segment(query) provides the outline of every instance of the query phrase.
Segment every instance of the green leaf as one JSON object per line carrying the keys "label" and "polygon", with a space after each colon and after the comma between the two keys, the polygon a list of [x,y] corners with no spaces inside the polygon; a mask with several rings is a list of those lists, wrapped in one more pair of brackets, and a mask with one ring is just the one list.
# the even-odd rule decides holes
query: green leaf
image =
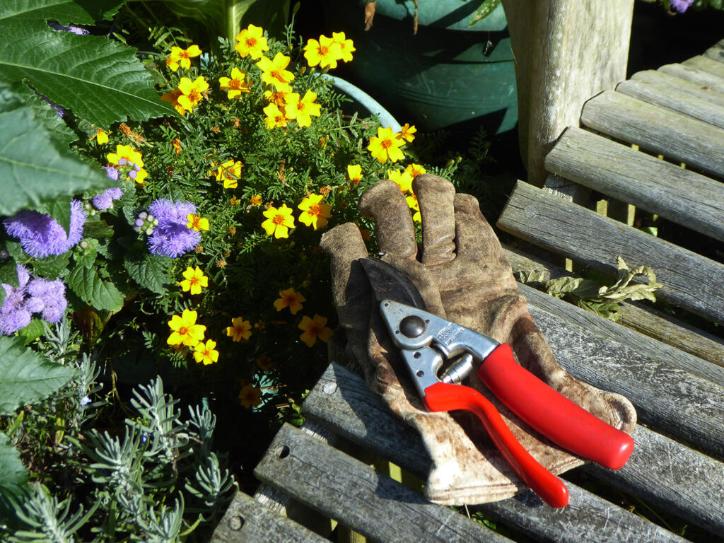
{"label": "green leaf", "polygon": [[169,271],[172,259],[165,257],[147,254],[143,255],[135,255],[131,258],[124,259],[124,267],[130,276],[138,285],[158,294],[163,294],[165,291],[165,286],[169,280]]}
{"label": "green leaf", "polygon": [[70,259],[70,251],[69,251],[60,255],[52,256],[42,259],[35,259],[30,262],[35,273],[36,274],[49,279],[54,279],[58,277],[67,269]]}
{"label": "green leaf", "polygon": [[92,307],[99,310],[105,310],[116,312],[122,308],[124,301],[123,295],[112,282],[101,279],[94,266],[89,268],[84,265],[80,264],[75,266],[67,278],[67,285],[79,298]]}
{"label": "green leaf", "polygon": [[67,234],[69,232],[71,212],[71,197],[62,197],[60,198],[55,198],[52,200],[44,203],[36,208],[37,211],[49,215],[58,222]]}
{"label": "green leaf", "polygon": [[18,336],[23,340],[23,344],[27,346],[44,333],[44,328],[43,321],[39,319],[32,319],[30,323],[25,327],[18,331]]}
{"label": "green leaf", "polygon": [[6,86],[0,86],[0,195],[0,215],[11,215],[23,208],[38,207],[43,203],[61,196],[69,196],[79,191],[108,188],[114,185],[103,173],[100,168],[91,168],[67,150],[61,149],[54,145],[50,135],[36,118],[32,108],[28,106],[19,106],[17,99]]}
{"label": "green leaf", "polygon": [[[4,0],[0,5],[0,32],[4,44],[0,51],[0,78],[12,82],[26,79],[42,95],[96,125],[106,127],[114,122],[131,118],[139,120],[166,115],[176,115],[170,105],[163,103],[154,88],[150,74],[135,56],[135,49],[122,45],[104,37],[80,36],[67,32],[52,30],[47,23],[49,19],[65,24],[72,22],[90,24],[97,18],[107,13],[108,6],[119,2],[78,2],[71,0]],[[100,4],[94,8],[88,6]]]}
{"label": "green leaf", "polygon": [[28,479],[28,474],[20,458],[20,455],[17,449],[13,447],[8,436],[0,431],[0,473],[3,475],[0,478],[0,494],[17,494]]}
{"label": "green leaf", "polygon": [[76,374],[73,369],[51,362],[33,351],[24,347],[20,338],[0,337],[0,414],[6,415],[11,413],[21,406],[43,400],[66,384]]}

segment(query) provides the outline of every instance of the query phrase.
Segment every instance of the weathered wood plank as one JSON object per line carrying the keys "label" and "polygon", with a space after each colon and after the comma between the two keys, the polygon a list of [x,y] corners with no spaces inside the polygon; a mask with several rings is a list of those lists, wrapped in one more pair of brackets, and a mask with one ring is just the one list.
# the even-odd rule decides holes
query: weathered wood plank
{"label": "weathered wood plank", "polygon": [[266,483],[282,488],[297,499],[310,505],[322,513],[377,541],[412,542],[429,541],[452,542],[487,541],[509,541],[508,539],[459,514],[455,510],[430,503],[420,495],[385,476],[376,473],[373,469],[357,460],[310,437],[300,430],[285,423],[272,442],[266,454],[255,470],[255,475]]}
{"label": "weathered wood plank", "polygon": [[[578,318],[579,311],[569,312],[570,305],[550,301],[541,306],[559,316],[573,318],[599,335],[618,341],[643,352],[650,357],[665,361],[690,373],[703,377],[724,387],[724,344],[722,340],[688,324],[674,319],[667,315],[661,316],[653,312],[653,308],[649,307],[643,309],[631,303],[623,303],[621,307],[621,326],[605,319],[592,318],[590,312],[583,312],[584,317]],[[546,278],[555,278],[570,274],[561,268],[539,258],[523,254],[520,249],[504,246],[505,255],[514,272],[527,272],[534,271],[546,273]],[[703,361],[713,362],[716,367]]]}
{"label": "weathered wood plank", "polygon": [[670,64],[659,67],[658,71],[683,79],[702,86],[704,88],[720,93],[724,93],[724,79],[695,68],[681,64]]}
{"label": "weathered wood plank", "polygon": [[687,91],[684,85],[676,86],[663,81],[636,78],[622,82],[616,87],[616,91],[638,99],[647,103],[667,108],[690,116],[718,127],[724,128],[724,107],[703,99]]}
{"label": "weathered wood plank", "polygon": [[684,79],[660,70],[646,70],[634,74],[630,79],[658,85],[665,85],[670,87],[674,87],[683,91],[690,95],[715,105],[724,106],[724,94],[716,91],[709,86]]}
{"label": "weathered wood plank", "polygon": [[716,77],[724,78],[724,64],[715,60],[702,55],[699,55],[683,62],[684,65],[690,66],[712,74],[718,76]]}
{"label": "weathered wood plank", "polygon": [[637,151],[608,139],[575,127],[569,127],[546,157],[545,165],[549,172],[625,202],[632,204],[694,230],[719,240],[724,240],[724,185],[720,182]]}
{"label": "weathered wood plank", "polygon": [[714,60],[724,63],[724,40],[718,41],[718,43],[706,50],[705,55],[706,56]]}
{"label": "weathered wood plank", "polygon": [[586,126],[625,142],[638,144],[641,148],[664,156],[677,162],[684,162],[692,168],[696,168],[719,177],[724,177],[724,130],[686,115],[658,107],[614,91],[607,91],[591,99],[584,105],[581,116],[581,122]]}
{"label": "weathered wood plank", "polygon": [[312,543],[317,542],[321,543],[327,540],[286,518],[274,513],[243,493],[238,491],[226,512],[213,534],[211,543]]}
{"label": "weathered wood plank", "polygon": [[[392,414],[380,398],[369,390],[361,377],[334,363],[329,367],[303,405],[306,414],[333,427],[336,432],[384,457],[423,478],[428,474],[431,462],[418,434],[409,432],[409,427]],[[570,509],[558,511],[545,506],[526,491],[515,498],[481,506],[486,513],[524,530],[537,538],[549,541],[607,541],[607,531],[602,528],[615,524],[619,536],[610,541],[651,541],[677,539],[674,535],[635,515],[571,483],[567,483],[572,496]],[[671,473],[661,474],[653,490],[662,499],[676,495],[675,465],[670,465]],[[689,506],[675,501],[665,508],[687,516]],[[646,463],[650,458],[643,458],[637,453],[634,472],[648,469]],[[698,507],[708,504],[707,488],[694,498]],[[683,492],[697,491],[699,482],[688,482]],[[721,483],[722,474],[715,474],[713,484]],[[668,439],[643,429],[663,440]],[[693,452],[695,457],[706,457]]]}
{"label": "weathered wood plank", "polygon": [[659,298],[684,307],[715,322],[724,322],[724,289],[721,282],[724,275],[724,265],[672,244],[549,194],[519,180],[497,224],[501,229],[531,243],[615,275],[614,258],[619,255],[632,265],[646,264],[652,267],[663,286],[656,292]]}

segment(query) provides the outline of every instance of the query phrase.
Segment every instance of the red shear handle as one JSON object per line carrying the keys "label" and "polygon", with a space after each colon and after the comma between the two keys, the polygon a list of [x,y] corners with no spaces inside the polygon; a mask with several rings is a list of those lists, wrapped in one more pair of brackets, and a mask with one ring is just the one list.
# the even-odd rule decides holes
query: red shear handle
{"label": "red shear handle", "polygon": [[485,359],[478,370],[478,374],[484,383],[495,395],[504,404],[531,427],[561,447],[577,455],[594,461],[610,469],[620,469],[626,462],[633,451],[634,442],[631,436],[596,417],[556,391],[516,362],[512,350],[508,344],[501,344]]}
{"label": "red shear handle", "polygon": [[509,429],[493,404],[475,389],[464,386],[439,382],[425,389],[425,405],[431,411],[446,411],[464,410],[474,413],[480,420],[499,451],[522,480],[547,503],[553,507],[565,507],[569,500],[568,490],[562,481],[548,471],[524,449]]}

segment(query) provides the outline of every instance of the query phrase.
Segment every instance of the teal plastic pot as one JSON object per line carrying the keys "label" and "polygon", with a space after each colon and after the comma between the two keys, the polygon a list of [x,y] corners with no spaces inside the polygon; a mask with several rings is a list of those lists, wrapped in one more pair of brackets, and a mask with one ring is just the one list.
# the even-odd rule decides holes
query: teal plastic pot
{"label": "teal plastic pot", "polygon": [[501,4],[488,16],[471,27],[471,16],[481,2],[462,0],[419,0],[419,25],[417,34],[413,34],[413,0],[378,0],[373,28],[368,32],[363,29],[364,0],[325,0],[326,25],[330,32],[343,30],[354,40],[357,50],[353,61],[345,66],[345,76],[373,96],[402,122],[411,122],[424,131],[467,125],[477,126],[481,124],[491,133],[502,133],[513,129],[517,121],[517,103],[514,62],[504,13]]}

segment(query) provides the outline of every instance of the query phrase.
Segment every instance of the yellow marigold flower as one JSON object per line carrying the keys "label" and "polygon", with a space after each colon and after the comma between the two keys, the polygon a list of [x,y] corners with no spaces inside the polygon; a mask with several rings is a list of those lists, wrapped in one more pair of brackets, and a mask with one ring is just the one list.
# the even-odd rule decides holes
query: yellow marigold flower
{"label": "yellow marigold flower", "polygon": [[266,90],[263,94],[264,98],[268,100],[271,103],[276,104],[280,108],[284,108],[286,102],[285,98],[288,92],[284,91],[270,90]]}
{"label": "yellow marigold flower", "polygon": [[130,163],[134,164],[140,167],[144,165],[141,153],[130,146],[126,145],[119,145],[116,146],[116,151],[105,155],[109,163],[115,165],[126,165]]}
{"label": "yellow marigold flower", "polygon": [[138,184],[143,186],[148,175],[148,172],[143,168],[141,168],[135,173],[135,177],[133,177],[134,181]]}
{"label": "yellow marigold flower", "polygon": [[171,104],[180,115],[185,116],[187,111],[180,103],[179,105],[178,99],[182,94],[179,89],[174,89],[166,93],[161,96],[161,100],[165,101]]}
{"label": "yellow marigold flower", "polygon": [[400,148],[405,144],[403,140],[396,137],[391,128],[378,127],[377,132],[377,136],[370,137],[370,142],[367,148],[373,157],[381,163],[386,163],[387,161],[396,162],[404,158],[404,154]]}
{"label": "yellow marigold flower", "polygon": [[235,38],[236,44],[235,49],[239,55],[243,58],[248,56],[255,60],[261,58],[264,52],[269,50],[266,36],[264,38],[264,30],[260,27],[250,24],[247,28],[242,30]]}
{"label": "yellow marigold flower", "polygon": [[413,142],[415,138],[415,134],[417,131],[416,126],[405,123],[401,128],[400,132],[396,135],[400,138],[409,143]]}
{"label": "yellow marigold flower", "polygon": [[398,186],[403,193],[412,193],[412,185],[413,179],[411,175],[407,170],[403,171],[397,170],[388,170],[387,173],[388,178],[398,185]]}
{"label": "yellow marigold flower", "polygon": [[245,384],[241,389],[239,395],[239,400],[241,405],[245,408],[249,408],[257,406],[261,403],[261,398],[262,394],[260,388],[249,384]]}
{"label": "yellow marigold flower", "polygon": [[328,68],[333,69],[337,67],[337,61],[341,59],[342,50],[340,44],[331,38],[321,35],[318,40],[313,39],[309,39],[304,48],[304,55],[310,67],[319,66],[323,69]]}
{"label": "yellow marigold flower", "polygon": [[167,339],[167,343],[172,346],[178,345],[193,346],[203,340],[206,326],[198,324],[196,324],[197,312],[192,310],[185,309],[181,316],[174,314],[168,324],[172,332]]}
{"label": "yellow marigold flower", "polygon": [[316,230],[327,225],[328,219],[331,215],[331,206],[322,202],[323,196],[319,194],[311,194],[304,198],[298,207],[302,212],[299,217],[299,221],[307,226],[311,226]]}
{"label": "yellow marigold flower", "polygon": [[194,214],[188,214],[186,218],[187,218],[187,228],[197,231],[209,231],[209,223],[208,219]]}
{"label": "yellow marigold flower", "polygon": [[230,75],[232,77],[221,77],[219,80],[221,90],[227,91],[227,98],[232,99],[238,97],[243,93],[249,93],[251,86],[249,82],[244,81],[246,74],[237,68],[233,68]]}
{"label": "yellow marigold flower", "polygon": [[291,58],[281,53],[277,53],[273,59],[266,57],[262,57],[256,64],[262,72],[261,78],[263,82],[272,86],[278,91],[290,92],[291,88],[290,84],[294,79],[294,74],[286,69],[290,62]]}
{"label": "yellow marigold flower", "polygon": [[231,338],[235,342],[246,341],[252,336],[252,327],[250,321],[244,319],[241,317],[232,318],[232,325],[225,329],[226,335]]}
{"label": "yellow marigold flower", "polygon": [[304,332],[300,335],[300,339],[310,348],[315,344],[318,339],[324,342],[328,341],[332,335],[332,330],[326,326],[328,318],[315,314],[313,318],[306,316],[304,316],[298,326],[298,328]]}
{"label": "yellow marigold flower", "polygon": [[289,288],[284,290],[279,291],[279,298],[276,299],[273,304],[277,312],[281,311],[288,307],[292,315],[296,315],[299,310],[301,310],[306,299],[302,294],[298,292],[293,288]]}
{"label": "yellow marigold flower", "polygon": [[413,222],[421,222],[421,215],[418,201],[416,195],[413,193],[406,197],[406,201],[409,208],[416,212],[413,215]]}
{"label": "yellow marigold flower", "polygon": [[200,48],[196,45],[193,44],[186,49],[174,46],[166,60],[167,65],[174,73],[180,67],[186,70],[190,69],[191,59],[200,56],[202,52]]}
{"label": "yellow marigold flower", "polygon": [[263,110],[266,116],[265,119],[265,126],[269,129],[280,127],[287,127],[287,119],[283,111],[280,110],[278,106],[274,103],[269,103]]}
{"label": "yellow marigold flower", "polygon": [[347,39],[344,32],[333,32],[332,40],[339,45],[340,53],[340,59],[345,62],[351,62],[353,58],[352,53],[356,51],[354,44],[352,39]]}
{"label": "yellow marigold flower", "polygon": [[413,179],[420,175],[425,174],[427,170],[423,166],[418,164],[412,163],[405,168],[405,172],[409,174]]}
{"label": "yellow marigold flower", "polygon": [[255,194],[251,196],[249,201],[251,206],[258,207],[262,204],[262,196],[259,194]]}
{"label": "yellow marigold flower", "polygon": [[262,213],[268,219],[263,221],[261,226],[265,231],[268,236],[274,235],[275,238],[288,238],[288,230],[295,227],[294,218],[292,214],[293,210],[283,203],[279,209],[271,206]]}
{"label": "yellow marigold flower", "polygon": [[204,97],[204,93],[208,90],[209,86],[207,82],[203,76],[199,76],[195,80],[191,81],[191,79],[186,77],[182,77],[179,83],[178,88],[182,94],[177,97],[177,102],[186,110],[190,112],[197,106]]}
{"label": "yellow marigold flower", "polygon": [[108,135],[103,129],[99,128],[96,133],[96,140],[98,145],[102,145],[107,144],[109,140]]}
{"label": "yellow marigold flower", "polygon": [[356,164],[351,164],[347,166],[347,172],[349,179],[352,183],[352,184],[356,185],[360,183],[362,178],[362,173],[361,166]]}
{"label": "yellow marigold flower", "polygon": [[238,187],[238,181],[240,178],[243,165],[241,161],[236,161],[230,159],[217,166],[215,170],[211,170],[216,180],[222,182],[224,189],[234,189]]}
{"label": "yellow marigold flower", "polygon": [[188,267],[183,273],[184,280],[178,283],[184,292],[190,292],[191,295],[195,295],[201,293],[203,288],[208,288],[208,278],[198,266],[194,268]]}
{"label": "yellow marigold flower", "polygon": [[219,352],[215,348],[217,343],[210,339],[205,342],[200,342],[195,345],[193,355],[196,362],[205,365],[216,363],[219,357]]}
{"label": "yellow marigold flower", "polygon": [[309,90],[305,93],[304,97],[300,99],[300,95],[296,93],[288,93],[285,97],[285,117],[290,120],[296,120],[299,127],[307,127],[311,125],[311,116],[320,116],[320,105],[315,102],[317,94]]}

